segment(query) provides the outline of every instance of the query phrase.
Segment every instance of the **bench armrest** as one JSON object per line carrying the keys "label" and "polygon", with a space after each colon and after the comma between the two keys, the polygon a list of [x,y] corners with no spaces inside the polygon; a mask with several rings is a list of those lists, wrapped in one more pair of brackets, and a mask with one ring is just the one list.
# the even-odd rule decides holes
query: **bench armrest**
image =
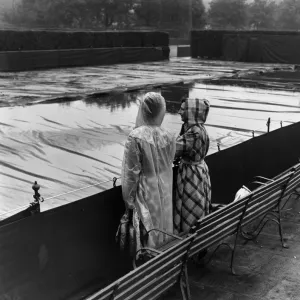
{"label": "bench armrest", "polygon": [[271,179],[261,176],[254,176],[255,179],[266,180],[264,181],[270,182],[268,181],[272,182],[275,180]]}
{"label": "bench armrest", "polygon": [[169,233],[165,231],[158,229],[152,228],[154,229],[152,229],[146,232],[149,233],[152,231],[156,231],[160,232],[164,234],[172,237],[179,240],[180,240],[184,239],[180,237],[171,233]]}
{"label": "bench armrest", "polygon": [[147,247],[142,247],[142,248],[137,251],[136,250],[136,255],[140,252],[144,251],[145,250],[149,250],[147,251],[153,252],[157,254],[161,254],[163,252],[161,251],[153,248]]}
{"label": "bench armrest", "polygon": [[263,185],[267,185],[267,183],[258,181],[254,181],[251,183],[256,184]]}

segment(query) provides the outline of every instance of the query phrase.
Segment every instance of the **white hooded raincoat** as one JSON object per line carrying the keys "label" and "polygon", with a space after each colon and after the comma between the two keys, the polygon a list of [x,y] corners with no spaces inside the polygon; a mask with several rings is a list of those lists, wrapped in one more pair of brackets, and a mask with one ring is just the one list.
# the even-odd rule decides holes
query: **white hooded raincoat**
{"label": "white hooded raincoat", "polygon": [[[163,97],[155,93],[148,93],[145,97],[141,105],[137,120],[137,127],[131,132],[125,145],[124,156],[122,170],[122,188],[123,198],[127,206],[134,209],[134,227],[136,231],[137,239],[137,251],[141,246],[141,242],[140,221],[147,231],[154,228],[173,233],[173,216],[172,193],[172,177],[173,179],[172,164],[176,149],[175,140],[175,136],[160,127],[163,117],[153,120],[145,116],[144,111],[153,111],[152,107],[154,99],[154,107],[157,103],[162,102],[163,116],[165,111],[165,103]],[[168,238],[165,234],[153,231],[149,234],[146,246],[156,248]]]}

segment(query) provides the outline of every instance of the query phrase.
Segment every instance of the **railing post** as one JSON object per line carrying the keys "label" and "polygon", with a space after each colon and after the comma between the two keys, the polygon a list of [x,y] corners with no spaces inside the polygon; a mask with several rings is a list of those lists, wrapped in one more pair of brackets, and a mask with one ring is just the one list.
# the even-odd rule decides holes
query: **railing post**
{"label": "railing post", "polygon": [[267,125],[268,131],[267,130],[268,134],[270,132],[270,128],[271,118],[268,118],[266,125]]}
{"label": "railing post", "polygon": [[29,208],[31,215],[32,215],[36,214],[40,212],[40,202],[43,202],[44,200],[41,196],[39,192],[40,186],[37,182],[36,180],[32,186],[33,191],[34,189],[34,193],[33,198],[35,199],[34,201],[30,203],[30,207]]}

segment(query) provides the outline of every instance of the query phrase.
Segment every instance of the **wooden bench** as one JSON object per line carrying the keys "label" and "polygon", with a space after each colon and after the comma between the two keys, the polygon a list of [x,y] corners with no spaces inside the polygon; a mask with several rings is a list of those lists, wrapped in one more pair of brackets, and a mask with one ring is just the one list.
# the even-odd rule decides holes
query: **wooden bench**
{"label": "wooden bench", "polygon": [[190,293],[188,281],[187,267],[187,263],[189,256],[189,251],[196,234],[195,234],[181,240],[170,248],[163,252],[152,250],[159,255],[157,255],[152,259],[129,273],[100,291],[89,297],[85,300],[119,300],[123,299],[130,300],[145,300],[156,299],[175,284],[179,282],[183,300],[190,299]]}
{"label": "wooden bench", "polygon": [[[218,249],[223,245],[230,247],[232,251],[230,266],[232,273],[235,274],[233,267],[234,259],[238,236],[241,236],[249,240],[255,240],[260,233],[267,222],[276,220],[278,225],[282,246],[286,247],[283,238],[281,222],[281,200],[296,187],[300,179],[300,163],[289,170],[282,173],[273,180],[270,180],[245,197],[220,209],[213,213],[208,215],[197,223],[190,232],[176,238],[184,238],[196,232],[196,236],[192,246],[190,256],[194,256],[203,250],[216,244],[218,245],[209,260],[210,260]],[[263,217],[257,228],[253,232],[249,233],[243,231],[243,227],[262,216]],[[226,238],[235,234],[235,240],[234,247],[223,241]],[[175,238],[172,241],[162,246],[159,250],[164,252],[171,245],[178,242]],[[270,213],[273,219],[267,218]]]}
{"label": "wooden bench", "polygon": [[[278,225],[282,246],[286,247],[283,238],[281,219],[281,209],[286,203],[282,204],[282,200],[292,192],[299,183],[300,177],[300,165],[298,164],[287,172],[284,172],[274,180],[270,180],[265,184],[242,199],[230,204],[216,212],[206,217],[197,223],[194,230],[197,234],[191,250],[191,256],[195,255],[200,251],[216,244],[218,245],[209,260],[210,260],[218,249],[223,245],[230,247],[232,251],[231,261],[230,265],[232,273],[235,274],[233,267],[234,257],[238,238],[240,235],[247,240],[252,240],[256,239],[266,224],[270,221],[275,221]],[[244,232],[242,228],[260,217],[262,218],[254,232]],[[234,247],[223,241],[226,238],[235,233],[235,238]]]}
{"label": "wooden bench", "polygon": [[[285,197],[294,192],[300,181],[300,164],[299,164],[272,179],[268,179],[265,183],[245,197],[222,208],[200,220],[189,232],[180,236],[173,236],[173,239],[158,249],[144,248],[147,253],[152,252],[153,258],[102,290],[87,298],[87,300],[117,300],[121,299],[132,300],[137,299],[144,300],[156,299],[179,281],[183,300],[190,299],[190,294],[188,280],[187,263],[190,257],[194,257],[202,250],[212,246],[217,245],[210,258],[222,245],[226,245],[230,247],[232,251],[230,266],[232,273],[235,273],[233,268],[234,258],[238,237],[241,236],[249,240],[256,239],[259,234],[267,222],[271,220],[276,222],[278,225],[282,246],[285,247],[282,231],[281,222],[281,215],[282,201]],[[242,228],[259,218],[262,217],[258,227],[252,232],[244,232]],[[233,248],[230,244],[222,241],[232,235],[236,235]],[[272,219],[267,219],[268,214],[272,215]]]}

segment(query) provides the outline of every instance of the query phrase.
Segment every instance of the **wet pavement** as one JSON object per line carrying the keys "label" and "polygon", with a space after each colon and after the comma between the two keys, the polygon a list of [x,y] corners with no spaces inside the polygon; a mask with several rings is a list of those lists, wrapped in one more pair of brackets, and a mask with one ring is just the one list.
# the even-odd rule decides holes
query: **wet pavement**
{"label": "wet pavement", "polygon": [[[156,91],[162,93],[167,102],[167,112],[163,126],[178,135],[181,123],[178,113],[181,96],[207,98],[212,105],[206,126],[211,139],[210,153],[229,147],[260,134],[266,133],[266,120],[271,117],[271,130],[288,125],[299,120],[300,108],[299,92],[297,82],[292,83],[285,81],[285,89],[252,86],[248,87],[237,81],[249,76],[258,76],[255,82],[261,82],[259,75],[276,74],[274,65],[265,65],[206,61],[177,58],[164,62],[130,65],[122,65],[12,73],[0,73],[0,91],[0,219],[7,216],[2,214],[27,204],[32,200],[31,185],[35,179],[41,184],[41,195],[47,198],[100,182],[98,186],[47,200],[41,205],[43,211],[81,198],[112,187],[112,177],[119,177],[125,140],[134,125],[140,99],[147,91]],[[220,79],[225,80],[236,79],[235,84],[217,84]],[[286,72],[293,72],[294,66],[279,66]],[[274,85],[274,76],[264,82]]]}

